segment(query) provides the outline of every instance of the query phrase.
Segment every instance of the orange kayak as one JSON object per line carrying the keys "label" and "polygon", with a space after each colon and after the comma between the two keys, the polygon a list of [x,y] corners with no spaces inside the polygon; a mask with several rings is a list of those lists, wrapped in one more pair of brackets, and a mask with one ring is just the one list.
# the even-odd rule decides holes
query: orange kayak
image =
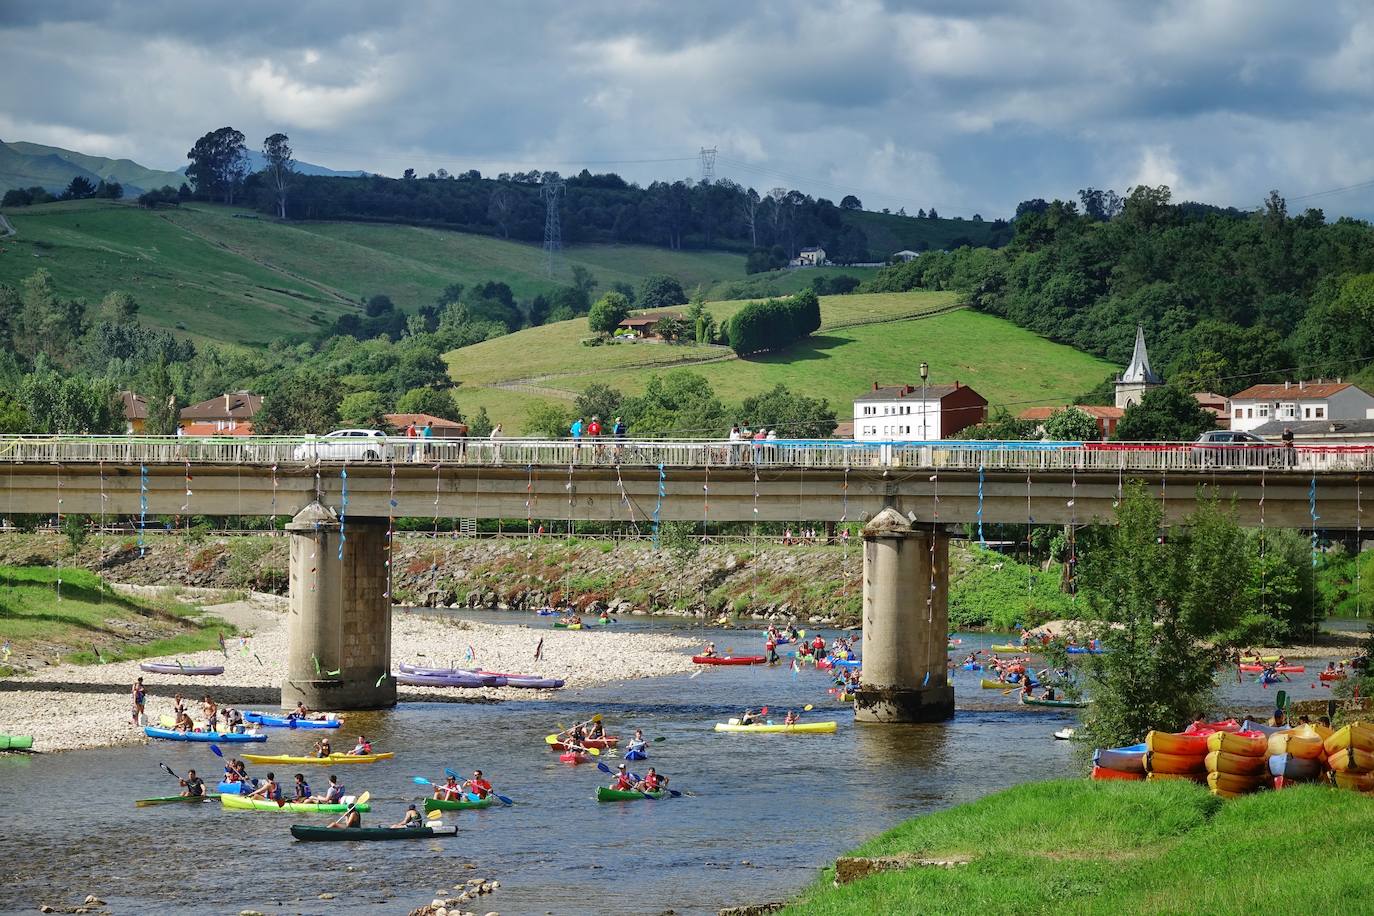
{"label": "orange kayak", "polygon": [[1365,792],[1374,792],[1374,774],[1362,774],[1345,771],[1333,773],[1336,786],[1340,788]]}
{"label": "orange kayak", "polygon": [[1152,781],[1159,781],[1182,780],[1205,784],[1206,775],[1204,770],[1193,774],[1178,774],[1154,772],[1150,772],[1147,776],[1147,780]]}
{"label": "orange kayak", "polygon": [[1127,772],[1094,765],[1092,769],[1091,779],[1099,781],[1116,780],[1128,780],[1137,781],[1146,779],[1144,772]]}
{"label": "orange kayak", "polygon": [[1374,725],[1357,722],[1345,726],[1335,732],[1324,741],[1325,750],[1330,754],[1345,748],[1356,748],[1363,751],[1374,752]]}
{"label": "orange kayak", "polygon": [[1327,762],[1330,769],[1335,772],[1347,772],[1366,773],[1374,770],[1374,753],[1352,747],[1343,749],[1329,755]]}
{"label": "orange kayak", "polygon": [[1148,752],[1146,759],[1146,768],[1151,774],[1172,775],[1199,777],[1205,775],[1206,769],[1204,759],[1205,755],[1183,755],[1160,752]]}
{"label": "orange kayak", "polygon": [[1255,778],[1215,772],[1208,774],[1207,781],[1208,787],[1218,794],[1222,792],[1227,792],[1240,794],[1254,791],[1268,781],[1262,777]]}
{"label": "orange kayak", "polygon": [[1323,738],[1317,731],[1309,726],[1303,726],[1292,730],[1269,735],[1267,751],[1270,756],[1278,756],[1286,754],[1303,759],[1317,759],[1324,755]]}
{"label": "orange kayak", "polygon": [[1147,734],[1145,742],[1149,751],[1171,755],[1194,756],[1201,757],[1207,752],[1207,735],[1180,734],[1157,731],[1151,731]]}
{"label": "orange kayak", "polygon": [[1267,736],[1258,732],[1243,732],[1237,733],[1217,732],[1207,737],[1207,747],[1209,751],[1218,751],[1242,756],[1263,757],[1266,753],[1268,746]]}
{"label": "orange kayak", "polygon": [[1267,771],[1267,763],[1263,756],[1248,756],[1229,753],[1225,751],[1210,751],[1204,759],[1206,770],[1210,773],[1217,773],[1249,778],[1264,775]]}

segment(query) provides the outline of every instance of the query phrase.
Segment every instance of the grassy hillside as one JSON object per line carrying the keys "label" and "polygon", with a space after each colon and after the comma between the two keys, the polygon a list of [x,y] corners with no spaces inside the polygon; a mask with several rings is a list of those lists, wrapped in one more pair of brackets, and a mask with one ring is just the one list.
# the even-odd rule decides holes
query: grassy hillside
{"label": "grassy hillside", "polygon": [[[932,382],[960,381],[973,387],[995,404],[1051,403],[1068,398],[1092,386],[1112,369],[1107,362],[1045,340],[999,319],[964,310],[912,320],[898,320],[954,305],[954,293],[907,293],[821,297],[823,328],[812,338],[784,353],[740,360],[724,347],[641,343],[585,348],[579,341],[588,335],[585,320],[548,325],[448,353],[452,376],[463,384],[458,391],[460,406],[469,413],[482,406],[512,434],[520,430],[526,410],[542,399],[570,400],[592,383],[604,383],[631,393],[640,391],[650,375],[683,364],[706,377],[725,401],[737,401],[781,383],[810,396],[827,398],[845,416],[853,397],[876,381],[890,383],[915,380],[917,366],[923,359],[931,364]],[[733,301],[709,304],[718,321],[728,318],[742,303]]]}
{"label": "grassy hillside", "polygon": [[7,214],[19,234],[0,242],[0,283],[16,284],[41,266],[52,272],[62,293],[96,301],[111,289],[124,289],[139,299],[145,323],[184,330],[195,337],[250,344],[315,330],[355,307],[361,297],[384,292],[407,311],[431,303],[447,284],[495,280],[507,282],[520,298],[567,283],[571,264],[584,264],[605,288],[620,280],[637,286],[649,273],[671,273],[689,289],[744,277],[744,256],[720,252],[677,252],[646,246],[583,245],[567,250],[563,276],[551,280],[544,273],[544,255],[539,247],[482,236],[404,226],[349,223],[279,223],[249,211],[199,203],[176,209],[146,211],[126,202],[82,201],[12,209]]}
{"label": "grassy hillside", "polygon": [[53,192],[64,189],[75,176],[85,177],[95,183],[102,179],[118,181],[125,186],[126,196],[135,196],[142,191],[169,185],[177,188],[186,178],[180,173],[150,169],[128,159],[114,159],[89,155],[56,147],[20,141],[0,144],[0,192],[18,187],[42,186]]}
{"label": "grassy hillside", "polygon": [[906,249],[918,251],[954,248],[964,244],[976,246],[1002,245],[1011,238],[1011,228],[995,229],[990,221],[980,221],[945,219],[918,219],[867,211],[844,211],[844,219],[862,229],[867,237],[869,251],[877,260],[884,260],[897,251]]}

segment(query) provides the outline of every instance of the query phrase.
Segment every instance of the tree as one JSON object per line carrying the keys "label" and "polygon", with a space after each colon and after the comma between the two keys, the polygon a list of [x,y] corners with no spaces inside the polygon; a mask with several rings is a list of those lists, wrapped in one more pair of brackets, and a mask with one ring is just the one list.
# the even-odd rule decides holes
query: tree
{"label": "tree", "polygon": [[862,210],[863,206],[859,198],[851,194],[843,197],[840,204],[840,208],[846,210]]}
{"label": "tree", "polygon": [[262,153],[267,164],[264,170],[268,178],[269,185],[276,197],[279,218],[286,219],[287,192],[294,170],[295,162],[288,135],[278,132],[267,137],[263,142]]}
{"label": "tree", "polygon": [[471,421],[469,433],[472,437],[481,438],[489,437],[495,427],[488,414],[485,405],[479,407],[478,411]]}
{"label": "tree", "polygon": [[522,432],[528,437],[547,439],[559,439],[567,436],[571,420],[569,410],[560,404],[549,401],[539,401],[527,410]]}
{"label": "tree", "polygon": [[20,400],[3,391],[0,391],[0,433],[13,434],[20,434],[34,432],[31,421]]}
{"label": "tree", "polygon": [[588,316],[589,329],[594,333],[612,335],[621,322],[629,315],[630,305],[627,299],[619,292],[608,292],[592,306]]}
{"label": "tree", "polygon": [[338,379],[309,370],[301,371],[276,377],[263,386],[263,404],[254,420],[255,432],[264,435],[322,434],[338,426],[342,396]]}
{"label": "tree", "polygon": [[94,197],[96,192],[96,185],[83,176],[77,176],[72,178],[62,195],[63,200],[80,200]]}
{"label": "tree", "polygon": [[618,416],[628,425],[631,418],[626,411],[627,399],[620,391],[601,383],[594,383],[582,391],[577,397],[574,404],[574,413],[585,418],[600,417],[609,432],[611,420]]}
{"label": "tree", "polygon": [[118,181],[101,179],[95,190],[95,197],[102,199],[106,199],[115,200],[122,199],[124,192],[122,184]]}
{"label": "tree", "polygon": [[680,283],[676,278],[661,274],[647,276],[641,286],[637,299],[639,308],[646,309],[659,309],[684,304],[688,301]]}
{"label": "tree", "polygon": [[706,379],[701,375],[685,370],[675,370],[664,375],[652,374],[641,397],[627,399],[625,412],[634,418],[630,429],[637,435],[652,435],[721,436],[729,427],[728,414]]}
{"label": "tree", "polygon": [[1215,427],[1215,415],[1201,407],[1191,395],[1175,385],[1166,385],[1145,391],[1140,401],[1127,407],[1116,429],[1115,438],[1122,441],[1191,441],[1203,432]]}
{"label": "tree", "polygon": [[381,428],[385,422],[383,416],[386,412],[386,398],[381,393],[374,391],[360,391],[344,395],[339,406],[340,421],[349,426],[364,428]]}
{"label": "tree", "polygon": [[706,308],[704,296],[699,289],[693,297],[685,318],[690,330],[692,338],[698,343],[703,345],[712,343],[715,332],[715,323],[714,318]]}
{"label": "tree", "polygon": [[571,266],[572,286],[578,290],[589,300],[591,295],[600,283],[585,266],[579,264],[575,264]]}
{"label": "tree", "polygon": [[408,390],[397,399],[394,413],[418,413],[461,422],[463,418],[451,389],[446,389],[427,387],[419,387]]}
{"label": "tree", "polygon": [[1056,410],[1046,419],[1043,425],[1046,439],[1064,441],[1099,441],[1102,437],[1096,421],[1091,415],[1075,406],[1067,406]]}
{"label": "tree", "polygon": [[992,410],[986,422],[966,427],[949,437],[955,439],[993,441],[1024,441],[1038,438],[1035,421],[1014,418],[1003,406],[996,406]]}
{"label": "tree", "polygon": [[198,139],[186,156],[191,161],[185,172],[194,184],[197,192],[210,199],[218,198],[227,204],[232,204],[236,192],[246,173],[247,152],[244,135],[231,127],[224,127],[208,133]]}
{"label": "tree", "polygon": [[179,413],[168,363],[165,358],[160,358],[150,368],[142,386],[146,400],[147,416],[145,423],[145,431],[151,435],[174,435],[178,427]]}
{"label": "tree", "polygon": [[666,342],[679,342],[691,336],[692,326],[684,319],[669,315],[660,318],[653,326],[653,333]]}
{"label": "tree", "polygon": [[744,399],[740,411],[740,420],[756,428],[763,427],[775,429],[782,438],[827,438],[833,435],[836,424],[836,413],[826,399],[816,399],[795,393],[782,384],[778,384],[768,392]]}

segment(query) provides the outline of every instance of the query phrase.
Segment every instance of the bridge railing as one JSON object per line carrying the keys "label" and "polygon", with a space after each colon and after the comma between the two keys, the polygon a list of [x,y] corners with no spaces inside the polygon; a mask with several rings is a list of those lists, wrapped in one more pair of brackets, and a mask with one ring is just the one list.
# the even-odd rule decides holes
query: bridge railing
{"label": "bridge railing", "polygon": [[920,442],[788,439],[745,441],[682,439],[643,439],[431,438],[368,438],[352,441],[310,437],[225,436],[219,437],[81,436],[0,436],[0,464],[237,465],[306,467],[318,464],[385,462],[462,466],[698,468],[855,469],[1046,472],[1063,471],[1140,473],[1239,469],[1313,472],[1374,470],[1374,445],[1284,446],[1276,444],[1021,442],[946,440]]}

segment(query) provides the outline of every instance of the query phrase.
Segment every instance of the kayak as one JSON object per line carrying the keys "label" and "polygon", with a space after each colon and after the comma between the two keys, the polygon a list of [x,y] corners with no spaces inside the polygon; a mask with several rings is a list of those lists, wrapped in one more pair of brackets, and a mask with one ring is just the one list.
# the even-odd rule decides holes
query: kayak
{"label": "kayak", "polygon": [[401,673],[395,676],[400,685],[451,688],[467,688],[500,687],[506,686],[507,678],[482,675],[473,672],[455,671],[451,674],[437,675],[428,675]]}
{"label": "kayak", "polygon": [[243,754],[244,760],[250,763],[280,765],[310,765],[329,766],[345,764],[370,764],[379,760],[392,759],[394,755],[393,751],[367,755],[359,755],[335,753],[323,758],[304,756]]}
{"label": "kayak", "polygon": [[565,685],[565,679],[545,677],[540,675],[502,673],[482,670],[475,672],[481,676],[501,678],[505,679],[507,687],[527,689],[559,689]]}
{"label": "kayak", "polygon": [[983,666],[977,663],[970,663],[966,662],[961,666],[963,670],[974,671],[982,670]]}
{"label": "kayak", "polygon": [[1346,679],[1347,675],[1346,671],[1336,671],[1324,670],[1317,675],[1320,681],[1333,681]]}
{"label": "kayak", "polygon": [[585,623],[565,623],[561,621],[555,621],[552,626],[557,629],[580,630],[584,627]]}
{"label": "kayak", "polygon": [[1143,774],[1145,770],[1145,756],[1147,749],[1144,743],[1113,749],[1095,749],[1093,757],[1093,763],[1095,767],[1129,773],[1136,773]]}
{"label": "kayak", "polygon": [[1268,770],[1264,756],[1252,756],[1230,753],[1219,750],[1212,750],[1205,756],[1204,763],[1208,772],[1255,778],[1262,775]]}
{"label": "kayak", "polygon": [[165,674],[182,675],[211,676],[224,674],[225,669],[223,665],[199,666],[184,666],[177,663],[147,662],[140,662],[139,669],[145,672]]}
{"label": "kayak", "polygon": [[1263,757],[1267,754],[1268,736],[1258,732],[1235,733],[1227,732],[1215,732],[1207,737],[1207,746],[1210,751],[1219,751],[1242,756]]}
{"label": "kayak", "polygon": [[1020,705],[1059,708],[1083,708],[1089,705],[1089,701],[1081,700],[1054,700],[1030,697],[1023,695],[1019,699]]}
{"label": "kayak", "polygon": [[1144,772],[1131,772],[1094,765],[1091,772],[1091,778],[1098,781],[1113,780],[1143,780],[1147,777]]}
{"label": "kayak", "polygon": [[999,681],[984,678],[980,681],[982,689],[996,689],[1007,690],[1018,689],[1016,684],[1008,682],[1004,683]]}
{"label": "kayak", "polygon": [[539,616],[557,616],[560,612],[552,608],[540,608],[535,613]]}
{"label": "kayak", "polygon": [[28,750],[32,749],[33,743],[33,737],[26,735],[10,735],[0,734],[0,751],[13,750]]}
{"label": "kayak", "polygon": [[[318,803],[286,802],[281,805],[274,801],[258,798],[248,798],[237,795],[221,795],[220,800],[223,808],[227,810],[276,811],[295,813],[318,813],[341,814],[349,811],[350,803]],[[365,802],[360,804],[354,804],[355,809],[361,812],[370,811],[370,804]]]}
{"label": "kayak", "polygon": [[[600,738],[587,738],[583,740],[581,746],[585,748],[595,748],[599,750],[615,749],[618,745],[619,736],[605,736]],[[566,744],[562,742],[556,742],[549,746],[555,750],[563,751],[568,749]]]}
{"label": "kayak", "polygon": [[1323,771],[1321,761],[1314,758],[1302,758],[1290,753],[1268,756],[1267,761],[1268,770],[1273,776],[1299,780],[1309,780],[1317,778]]}
{"label": "kayak", "polygon": [[1365,751],[1354,747],[1348,747],[1329,754],[1327,761],[1328,767],[1334,772],[1352,772],[1362,773],[1374,771],[1374,752]]}
{"label": "kayak", "polygon": [[1021,654],[1039,654],[1037,650],[1038,647],[1014,645],[1006,644],[1008,645],[991,645],[990,650],[996,652],[1005,652]]}
{"label": "kayak", "polygon": [[136,807],[145,807],[176,803],[196,803],[211,799],[221,797],[213,794],[206,794],[198,796],[183,796],[179,795],[173,796],[157,797],[135,800]]}
{"label": "kayak", "polygon": [[322,718],[303,718],[292,715],[275,715],[263,712],[247,711],[244,715],[245,722],[260,724],[266,727],[272,727],[302,729],[336,729],[342,726],[342,719],[332,715]]}
{"label": "kayak", "polygon": [[1328,754],[1334,754],[1341,750],[1352,747],[1367,752],[1374,752],[1374,726],[1366,723],[1357,722],[1345,726],[1333,733],[1324,740],[1324,747]]}
{"label": "kayak", "polygon": [[1147,749],[1152,752],[1181,756],[1196,757],[1200,766],[1201,760],[1207,751],[1207,735],[1178,734],[1159,731],[1150,731],[1146,737]]}
{"label": "kayak", "polygon": [[[833,667],[852,668],[857,668],[861,666],[861,660],[857,659],[835,659],[831,658],[831,663]],[[970,670],[977,670],[976,668]]]}
{"label": "kayak", "polygon": [[704,665],[753,665],[766,663],[766,659],[764,655],[736,656],[693,656],[692,660],[695,664]]}
{"label": "kayak", "polygon": [[837,728],[837,722],[831,721],[799,723],[792,725],[787,725],[779,723],[758,723],[747,725],[740,724],[736,718],[727,723],[716,723],[714,729],[718,732],[786,733],[803,734],[825,734],[834,733]]}
{"label": "kayak", "polygon": [[1251,664],[1270,663],[1277,662],[1280,656],[1276,655],[1268,655],[1266,656],[1242,656],[1239,661],[1244,664]]}
{"label": "kayak", "polygon": [[150,726],[144,728],[145,735],[151,738],[180,741],[226,743],[243,743],[266,742],[267,735],[244,733],[197,732],[183,732],[172,729]]}
{"label": "kayak", "polygon": [[[1305,666],[1299,665],[1281,665],[1274,668],[1277,673],[1305,673]],[[1265,666],[1258,664],[1242,664],[1238,666],[1242,672],[1251,673],[1260,673],[1265,670]]]}
{"label": "kayak", "polygon": [[217,791],[221,794],[238,795],[243,794],[244,782],[227,782],[221,781],[217,787]]}
{"label": "kayak", "polygon": [[598,787],[596,797],[598,802],[604,802],[638,800],[647,798],[652,799],[660,799],[666,797],[672,797],[665,791],[659,790],[648,792],[616,790],[605,787]]}
{"label": "kayak", "polygon": [[642,750],[627,750],[624,755],[624,759],[628,761],[641,761],[647,759],[647,753]]}
{"label": "kayak", "polygon": [[1152,751],[1147,754],[1146,761],[1146,769],[1152,774],[1168,776],[1175,775],[1195,777],[1206,773],[1205,756],[1183,755]]}
{"label": "kayak", "polygon": [[559,761],[574,765],[589,762],[590,756],[583,753],[570,751],[566,751],[559,755]]}
{"label": "kayak", "polygon": [[1216,794],[1229,797],[1233,794],[1241,794],[1255,791],[1267,780],[1262,776],[1247,776],[1230,774],[1222,772],[1208,772],[1207,783],[1210,789]]}
{"label": "kayak", "polygon": [[494,795],[489,795],[485,798],[480,798],[470,793],[458,799],[445,799],[429,798],[424,800],[424,809],[426,813],[436,810],[448,811],[482,809],[490,807],[498,801]]}
{"label": "kayak", "polygon": [[1066,650],[1068,654],[1090,654],[1095,655],[1102,654],[1105,650],[1101,648],[1094,648],[1079,646],[1069,646]]}
{"label": "kayak", "polygon": [[301,841],[316,841],[391,840],[414,839],[443,836],[455,836],[457,832],[456,826],[392,828],[380,827],[334,828],[305,825],[291,825],[290,832],[294,838]]}

